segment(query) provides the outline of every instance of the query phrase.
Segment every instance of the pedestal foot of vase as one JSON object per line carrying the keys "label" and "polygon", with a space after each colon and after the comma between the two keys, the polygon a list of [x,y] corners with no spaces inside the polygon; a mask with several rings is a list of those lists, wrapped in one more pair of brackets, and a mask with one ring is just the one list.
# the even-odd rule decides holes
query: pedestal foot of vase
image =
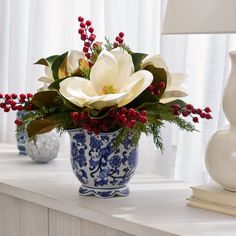
{"label": "pedestal foot of vase", "polygon": [[18,149],[20,155],[27,155],[27,153],[25,145],[17,145],[17,149]]}
{"label": "pedestal foot of vase", "polygon": [[124,187],[112,189],[98,188],[93,188],[85,186],[82,185],[79,190],[80,195],[87,196],[95,196],[99,198],[112,198],[116,196],[119,197],[124,197],[129,195],[129,187],[126,186]]}

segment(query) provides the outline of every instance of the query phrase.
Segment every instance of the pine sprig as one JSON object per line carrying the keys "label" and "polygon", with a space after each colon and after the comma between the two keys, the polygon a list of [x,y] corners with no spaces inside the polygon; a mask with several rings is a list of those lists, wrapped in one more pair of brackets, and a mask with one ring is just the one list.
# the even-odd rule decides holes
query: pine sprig
{"label": "pine sprig", "polygon": [[105,44],[104,45],[107,51],[110,51],[114,48],[113,45],[107,37],[105,37]]}
{"label": "pine sprig", "polygon": [[174,115],[172,108],[163,104],[158,103],[157,106],[153,106],[149,111],[152,115],[157,116],[160,120],[165,121],[176,124],[181,130],[185,130],[189,132],[196,131],[196,130],[193,124],[183,119],[178,116]]}
{"label": "pine sprig", "polygon": [[[113,43],[111,43],[111,41],[106,37],[105,36],[105,41],[104,45],[106,49],[106,50],[110,51],[115,48],[114,47]],[[123,43],[125,44],[119,45],[116,47],[121,47],[122,49],[127,51],[128,53],[132,53],[131,49],[130,48],[127,44]]]}
{"label": "pine sprig", "polygon": [[163,140],[161,134],[161,130],[165,125],[164,121],[165,122],[176,124],[181,130],[185,130],[189,132],[195,131],[194,125],[190,122],[187,121],[183,119],[178,116],[174,115],[173,110],[171,107],[164,104],[158,103],[150,103],[145,107],[148,114],[148,122],[144,123],[138,121],[132,129],[126,128],[121,128],[120,132],[116,139],[115,144],[115,146],[118,146],[129,132],[132,132],[132,140],[135,145],[138,145],[139,140],[142,133],[146,134],[148,136],[152,135],[154,143],[158,149],[159,147],[162,152],[164,151],[164,147]]}
{"label": "pine sprig", "polygon": [[132,53],[132,52],[130,48],[127,44],[122,44],[124,45],[118,45],[118,47],[120,47],[128,52],[128,53]]}
{"label": "pine sprig", "polygon": [[154,120],[149,122],[148,123],[146,127],[147,129],[146,135],[151,135],[153,136],[153,140],[157,148],[161,148],[160,149],[163,153],[164,149],[164,147],[163,140],[161,134],[161,128],[164,127],[164,123],[162,121],[158,120]]}

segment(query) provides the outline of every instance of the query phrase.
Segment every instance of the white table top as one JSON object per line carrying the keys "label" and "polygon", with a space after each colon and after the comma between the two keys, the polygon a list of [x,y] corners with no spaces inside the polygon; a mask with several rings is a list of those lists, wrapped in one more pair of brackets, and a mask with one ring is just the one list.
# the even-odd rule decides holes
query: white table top
{"label": "white table top", "polygon": [[62,158],[60,157],[48,164],[39,164],[33,163],[27,156],[19,156],[16,149],[10,145],[0,144],[0,192],[72,215],[114,228],[131,234],[143,236],[173,235],[204,236],[236,236],[236,218],[229,216],[204,210],[187,207],[185,199],[191,195],[191,191],[186,183],[163,179],[153,176],[136,176],[130,185],[130,196],[123,198],[116,198],[107,200],[103,200],[92,197],[85,197],[78,194],[79,183],[72,172],[69,159],[69,153],[65,154],[68,158]]}

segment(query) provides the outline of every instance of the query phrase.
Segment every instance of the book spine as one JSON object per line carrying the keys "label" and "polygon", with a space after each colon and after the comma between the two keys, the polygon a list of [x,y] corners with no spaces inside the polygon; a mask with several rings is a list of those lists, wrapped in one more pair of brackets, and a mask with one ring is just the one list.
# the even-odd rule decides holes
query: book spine
{"label": "book spine", "polygon": [[213,204],[209,202],[206,202],[194,199],[189,199],[187,205],[187,206],[199,208],[206,210],[208,210],[212,211],[229,215],[234,216],[236,216],[236,208],[234,209],[235,208],[226,207],[222,205]]}
{"label": "book spine", "polygon": [[[219,204],[225,205],[231,207],[235,207],[236,209],[236,194],[234,194],[233,192],[233,196],[225,195],[222,193],[213,192],[196,189],[192,188],[192,197],[196,199],[212,202]],[[229,192],[228,194],[232,195],[232,193]]]}

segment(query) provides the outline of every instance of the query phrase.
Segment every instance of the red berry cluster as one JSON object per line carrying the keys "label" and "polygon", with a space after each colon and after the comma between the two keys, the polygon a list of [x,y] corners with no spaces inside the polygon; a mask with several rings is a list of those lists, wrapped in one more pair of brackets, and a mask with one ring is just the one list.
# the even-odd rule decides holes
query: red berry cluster
{"label": "red berry cluster", "polygon": [[98,119],[89,117],[87,112],[73,112],[70,114],[73,122],[76,126],[82,127],[90,132],[95,132],[93,133],[98,134],[101,132],[106,132],[115,130],[120,127],[124,127],[133,128],[137,122],[146,123],[147,121],[147,113],[144,109],[140,112],[132,108],[128,109],[124,107],[123,107],[116,110],[112,110],[107,116],[101,119]]}
{"label": "red berry cluster", "polygon": [[206,109],[194,108],[195,107],[191,104],[189,104],[184,107],[180,107],[180,105],[178,104],[174,104],[172,107],[175,115],[179,116],[182,115],[184,117],[188,117],[188,116],[192,117],[192,121],[195,123],[198,123],[199,121],[198,117],[196,116],[197,114],[200,118],[210,120],[208,119],[212,119],[211,113],[211,109],[208,107],[204,108]]}
{"label": "red berry cluster", "polygon": [[163,81],[161,81],[155,84],[152,84],[147,87],[147,90],[153,95],[157,95],[157,96],[161,94],[161,92],[165,89],[166,85],[167,84]]}
{"label": "red berry cluster", "polygon": [[96,38],[96,35],[94,33],[94,28],[92,26],[92,22],[90,20],[84,21],[84,18],[80,16],[79,15],[78,20],[80,23],[80,27],[78,31],[81,37],[81,40],[85,42],[84,43],[83,51],[88,59],[90,59],[92,51],[93,51],[92,48],[94,42]]}
{"label": "red berry cluster", "polygon": [[23,121],[21,119],[17,118],[15,121],[15,124],[18,126],[22,125]]}
{"label": "red berry cluster", "polygon": [[143,110],[140,112],[137,110],[133,108],[128,109],[125,107],[123,107],[119,109],[118,110],[114,118],[115,118],[115,120],[120,122],[123,127],[134,128],[135,124],[139,121],[142,123],[146,123],[147,121],[147,112],[144,110]]}
{"label": "red berry cluster", "polygon": [[[31,93],[17,95],[16,93],[11,94],[7,94],[3,95],[4,94],[0,93],[0,108],[2,108],[5,112],[9,112],[10,110],[17,111],[15,110],[19,111],[24,110],[25,106],[25,104],[29,102],[33,96]],[[27,110],[31,110],[33,109],[33,105],[29,103],[26,108]]]}
{"label": "red berry cluster", "polygon": [[122,32],[120,32],[118,36],[115,38],[115,42],[113,44],[114,48],[118,47],[118,45],[123,46],[124,41],[123,37],[124,39],[124,33]]}
{"label": "red berry cluster", "polygon": [[97,119],[89,117],[88,112],[82,111],[84,112],[71,112],[70,114],[73,122],[75,126],[82,127],[87,130],[91,133],[94,132],[95,134],[99,134],[101,132],[107,132],[109,129],[109,124],[107,120],[103,119]]}

